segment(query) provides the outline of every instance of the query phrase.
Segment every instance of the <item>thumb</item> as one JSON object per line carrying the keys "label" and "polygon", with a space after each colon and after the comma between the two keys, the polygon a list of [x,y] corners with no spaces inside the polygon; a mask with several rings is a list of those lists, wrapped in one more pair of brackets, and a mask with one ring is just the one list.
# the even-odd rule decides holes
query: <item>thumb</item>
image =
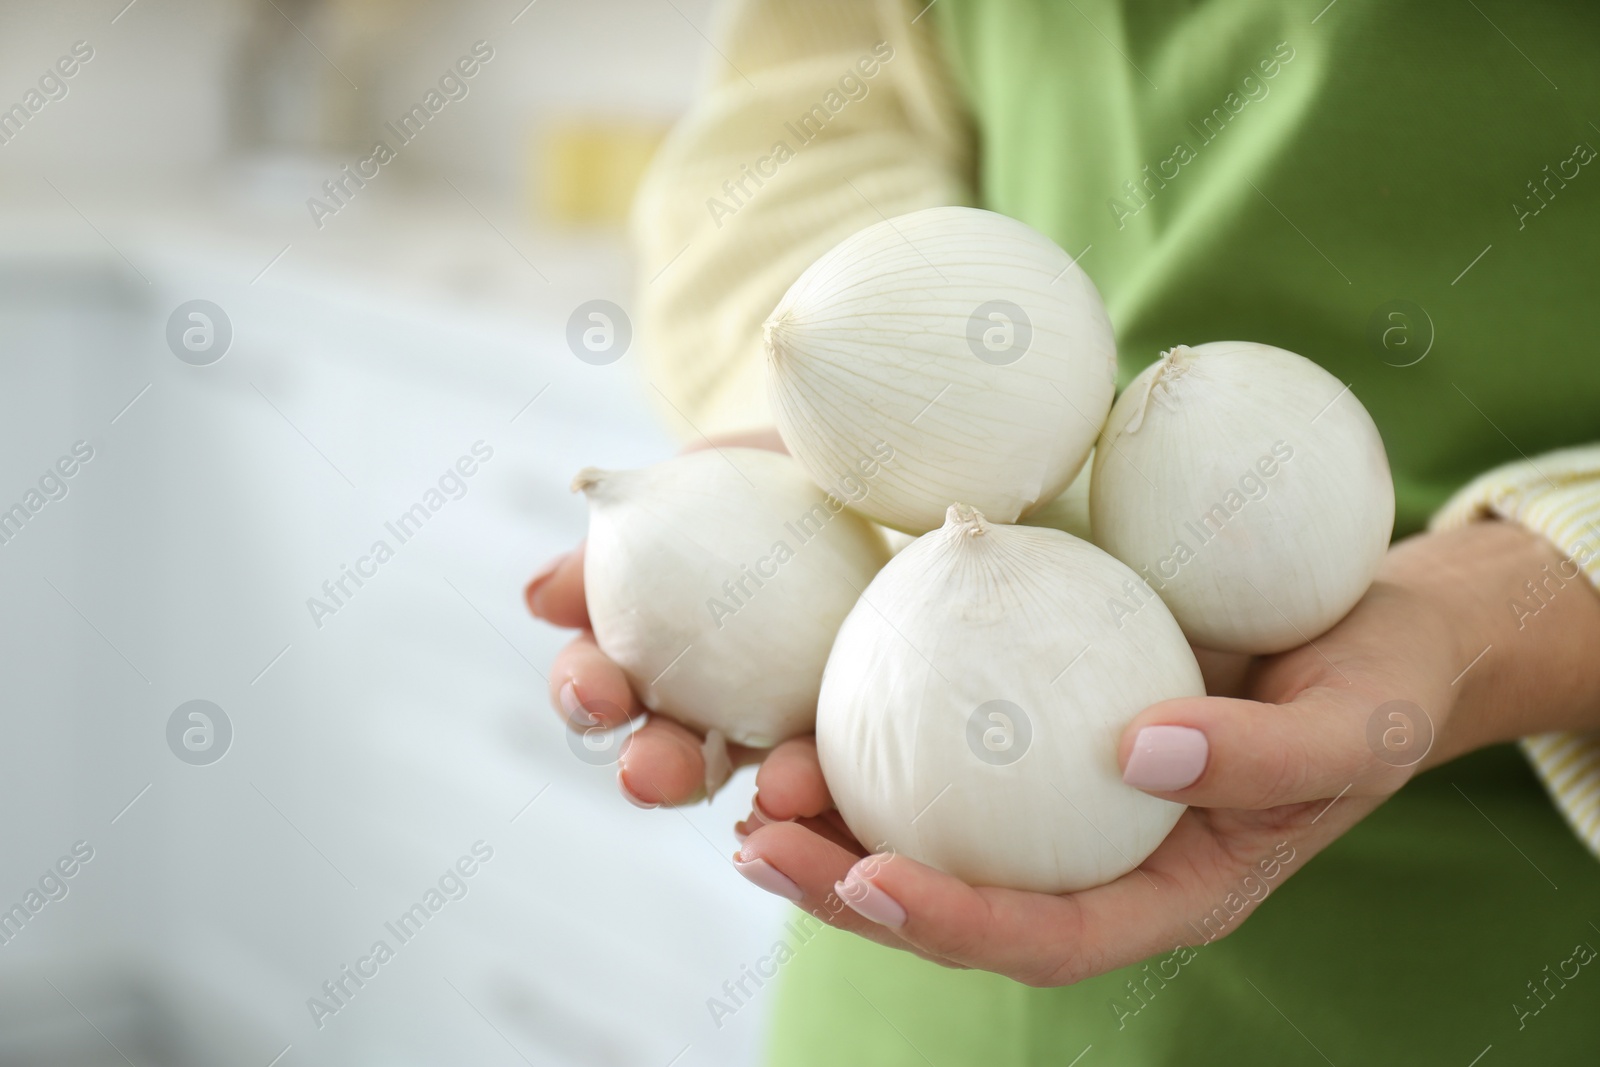
{"label": "thumb", "polygon": [[[1186,698],[1157,703],[1138,715],[1122,735],[1118,758],[1125,782],[1153,795],[1199,807],[1262,809],[1335,797],[1347,791],[1355,795],[1388,795],[1405,783],[1433,735],[1425,712],[1416,704],[1374,702],[1349,691],[1309,690],[1284,705],[1229,698]],[[1393,707],[1405,708],[1419,751],[1408,753],[1371,742],[1372,723]]]}

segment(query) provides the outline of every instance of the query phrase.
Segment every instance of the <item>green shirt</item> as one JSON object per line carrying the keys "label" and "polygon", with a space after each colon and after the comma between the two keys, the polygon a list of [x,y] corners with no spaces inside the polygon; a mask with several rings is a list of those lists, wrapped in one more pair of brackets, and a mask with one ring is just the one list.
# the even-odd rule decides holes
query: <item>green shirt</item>
{"label": "green shirt", "polygon": [[[1467,479],[1502,463],[1600,439],[1600,362],[1589,353],[1600,242],[1600,66],[1600,9],[1580,4],[1308,2],[941,0],[932,12],[977,120],[982,204],[1050,233],[1097,281],[1118,331],[1124,381],[1171,345],[1240,338],[1281,346],[1312,358],[1350,385],[1381,428],[1396,479],[1398,536],[1412,532]],[[1516,750],[1502,746],[1428,772],[1311,862],[1232,936],[1067,988],[1038,991],[986,973],[949,971],[829,929],[804,942],[784,968],[770,1061],[786,1064],[1180,1065],[1303,1064],[1596,1064],[1600,1053],[1600,867],[1571,834]]]}
{"label": "green shirt", "polygon": [[1600,438],[1600,363],[1589,352],[1600,294],[1600,127],[1600,12],[1589,5],[1477,3],[1430,5],[1339,0],[1310,23],[1321,3],[1226,2],[1061,3],[945,0],[934,10],[978,121],[982,204],[1050,233],[1097,281],[1117,328],[1125,380],[1171,345],[1238,338],[1278,345],[1314,359],[1353,387],[1382,430],[1397,483],[1397,535],[1412,532],[1467,478],[1510,460]]}

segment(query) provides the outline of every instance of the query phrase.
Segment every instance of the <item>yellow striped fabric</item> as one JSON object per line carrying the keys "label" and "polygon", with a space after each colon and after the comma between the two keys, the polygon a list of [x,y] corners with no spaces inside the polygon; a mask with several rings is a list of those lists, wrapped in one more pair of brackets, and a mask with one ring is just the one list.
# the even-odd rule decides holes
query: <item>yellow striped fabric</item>
{"label": "yellow striped fabric", "polygon": [[[1583,569],[1590,581],[1600,587],[1600,445],[1559,451],[1490,471],[1464,488],[1432,519],[1432,529],[1448,528],[1491,516],[1517,522],[1542,535]],[[1600,857],[1600,734],[1549,733],[1523,739],[1522,746],[1560,810],[1583,842]]]}
{"label": "yellow striped fabric", "polygon": [[925,0],[735,0],[724,8],[710,86],[668,136],[645,176],[634,205],[632,229],[639,274],[636,298],[640,351],[665,424],[683,439],[771,427],[760,328],[783,294],[810,264],[847,236],[873,223],[927,207],[973,203],[974,145],[963,102],[946,68],[931,18],[915,19]]}

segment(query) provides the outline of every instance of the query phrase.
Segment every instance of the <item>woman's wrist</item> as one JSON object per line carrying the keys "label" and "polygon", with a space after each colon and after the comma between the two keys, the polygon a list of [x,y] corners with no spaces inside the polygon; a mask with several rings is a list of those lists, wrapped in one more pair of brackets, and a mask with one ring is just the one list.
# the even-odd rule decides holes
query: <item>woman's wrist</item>
{"label": "woman's wrist", "polygon": [[1512,522],[1485,521],[1411,538],[1393,548],[1380,577],[1415,592],[1442,612],[1453,638],[1459,673],[1450,682],[1452,701],[1444,758],[1484,746],[1553,730],[1600,730],[1600,595],[1580,568],[1536,532]]}

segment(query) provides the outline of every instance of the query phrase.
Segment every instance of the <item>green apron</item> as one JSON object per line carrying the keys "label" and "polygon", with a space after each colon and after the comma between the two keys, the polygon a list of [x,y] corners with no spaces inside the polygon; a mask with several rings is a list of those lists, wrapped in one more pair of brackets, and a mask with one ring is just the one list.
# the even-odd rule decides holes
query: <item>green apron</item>
{"label": "green apron", "polygon": [[[1600,362],[1592,354],[1600,276],[1600,7],[1575,3],[1252,2],[943,0],[930,12],[977,118],[982,204],[1050,233],[1096,279],[1117,327],[1125,381],[1170,345],[1229,339],[1265,341],[1309,356],[1351,385],[1382,431],[1396,479],[1398,536],[1411,532],[1472,476],[1519,457],[1600,440]],[[1232,937],[1066,988],[1036,991],[991,974],[950,971],[828,929],[804,944],[782,970],[769,1053],[771,1064],[980,1065],[1441,1064],[1600,1064],[1600,864],[1578,843],[1516,750],[1501,746],[1422,775],[1292,878]]]}

